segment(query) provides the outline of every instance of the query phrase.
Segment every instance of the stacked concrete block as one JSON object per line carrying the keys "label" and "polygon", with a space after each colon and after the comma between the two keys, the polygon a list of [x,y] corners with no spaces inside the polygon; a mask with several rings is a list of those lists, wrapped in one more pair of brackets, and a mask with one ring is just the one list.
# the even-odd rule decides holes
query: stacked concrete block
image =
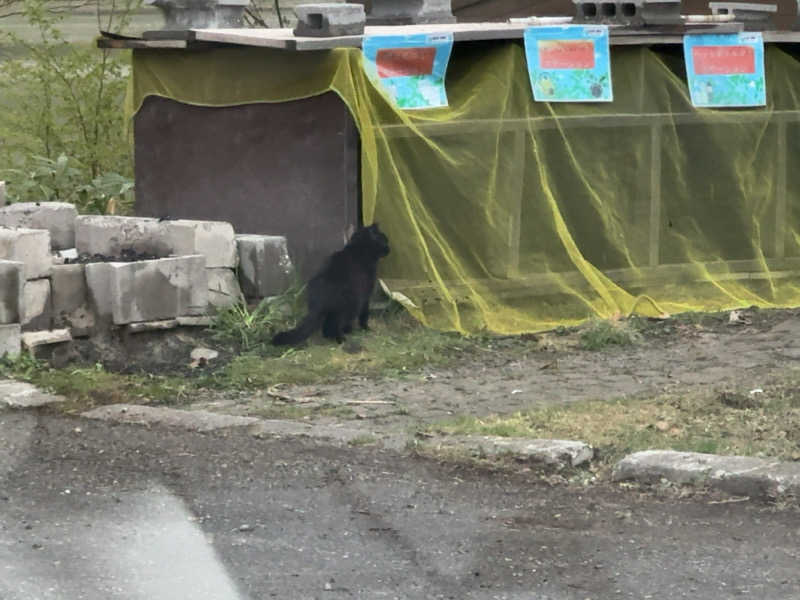
{"label": "stacked concrete block", "polygon": [[0,226],[11,227],[22,227],[32,229],[44,229],[50,232],[51,245],[53,250],[61,250],[73,248],[75,244],[75,220],[77,216],[77,211],[73,204],[59,202],[30,202],[12,204],[0,209]]}
{"label": "stacked concrete block", "polygon": [[[166,232],[167,222],[149,218],[110,216],[82,215],[75,220],[75,247],[80,254],[99,255],[111,258],[120,258],[125,251],[160,258],[185,252],[176,251],[173,245],[176,243],[175,236],[168,236]],[[191,241],[187,231],[187,239],[176,241],[183,248],[191,246]]]}
{"label": "stacked concrete block", "polygon": [[15,229],[0,227],[0,260],[7,260],[20,262],[24,264],[24,275],[26,280],[49,277],[52,266],[52,256],[50,252],[50,235],[48,231],[23,228],[15,228]]}
{"label": "stacked concrete block", "polygon": [[400,25],[434,23],[454,23],[456,20],[452,13],[451,0],[417,0],[413,1],[401,0],[372,0],[371,7],[366,19],[368,25]]}
{"label": "stacked concrete block", "polygon": [[24,331],[30,331],[49,330],[52,322],[51,282],[49,278],[38,279],[26,281],[23,292],[24,300],[24,305],[22,325]]}
{"label": "stacked concrete block", "polygon": [[0,324],[19,324],[23,319],[24,296],[24,264],[19,262],[0,260]]}
{"label": "stacked concrete block", "polygon": [[12,324],[0,324],[0,357],[7,356],[17,356],[21,351],[21,326],[17,323]]}
{"label": "stacked concrete block", "polygon": [[206,270],[208,281],[208,296],[209,304],[217,309],[243,303],[244,299],[236,273],[233,270],[224,268],[211,268]]}
{"label": "stacked concrete block", "polygon": [[240,261],[239,268],[239,279],[243,293],[248,299],[256,299],[278,295],[286,291],[292,282],[293,266],[289,255],[286,238],[279,236],[253,235],[237,235],[236,239]]}
{"label": "stacked concrete block", "polygon": [[198,254],[206,256],[206,268],[235,268],[238,263],[234,229],[230,223],[215,221],[183,220],[165,221],[165,233],[174,255],[191,255]]}
{"label": "stacked concrete block", "polygon": [[85,275],[85,265],[79,264],[68,264],[64,265],[55,265],[52,270],[51,282],[52,286],[52,304],[53,326],[57,328],[69,328],[73,337],[81,337],[90,335],[93,331],[95,326],[95,316],[89,304],[89,298]]}
{"label": "stacked concrete block", "polygon": [[298,22],[294,30],[295,36],[322,37],[357,35],[363,35],[366,17],[363,4],[353,3],[316,3],[296,5],[294,9]]}
{"label": "stacked concrete block", "polygon": [[135,322],[164,320],[184,316],[200,315],[205,313],[208,305],[208,287],[204,256],[199,255],[122,263],[94,263],[86,265],[86,280],[90,301],[99,317],[116,325],[123,325]]}

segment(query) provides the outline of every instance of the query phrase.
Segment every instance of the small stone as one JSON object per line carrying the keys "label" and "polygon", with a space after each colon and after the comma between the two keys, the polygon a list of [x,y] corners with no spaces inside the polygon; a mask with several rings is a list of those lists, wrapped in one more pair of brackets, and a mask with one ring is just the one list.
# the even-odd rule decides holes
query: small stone
{"label": "small stone", "polygon": [[249,524],[243,524],[239,526],[238,530],[241,532],[249,532],[254,530],[253,526]]}
{"label": "small stone", "polygon": [[219,356],[219,352],[215,350],[206,348],[200,347],[193,349],[190,355],[191,359],[197,361],[202,360],[209,361],[214,359]]}

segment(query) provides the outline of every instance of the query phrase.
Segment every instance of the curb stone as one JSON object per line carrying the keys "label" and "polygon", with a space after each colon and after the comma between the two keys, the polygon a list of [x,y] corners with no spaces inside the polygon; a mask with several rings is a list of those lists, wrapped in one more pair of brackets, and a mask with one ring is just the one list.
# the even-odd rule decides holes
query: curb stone
{"label": "curb stone", "polygon": [[735,495],[755,497],[791,495],[800,496],[800,463],[784,462],[744,456],[730,456],[663,450],[650,450],[632,454],[624,458],[615,465],[612,475],[614,481],[634,480],[640,483],[657,483],[663,479],[678,484],[702,484]]}
{"label": "curb stone", "polygon": [[447,448],[462,448],[469,449],[487,456],[499,456],[508,455],[520,460],[541,463],[558,469],[579,466],[593,459],[594,451],[590,446],[580,441],[548,439],[536,439],[490,436],[448,436],[433,439],[422,443],[422,447],[438,449]]}
{"label": "curb stone", "polygon": [[115,404],[98,407],[80,415],[87,418],[131,424],[148,425],[164,425],[183,428],[191,431],[206,432],[227,428],[252,426],[258,423],[259,419],[255,417],[234,416],[219,414],[201,410],[193,411],[162,407],[126,404]]}
{"label": "curb stone", "polygon": [[13,380],[0,380],[0,406],[5,405],[12,408],[29,408],[45,406],[51,404],[65,401],[65,397],[44,392],[30,384]]}

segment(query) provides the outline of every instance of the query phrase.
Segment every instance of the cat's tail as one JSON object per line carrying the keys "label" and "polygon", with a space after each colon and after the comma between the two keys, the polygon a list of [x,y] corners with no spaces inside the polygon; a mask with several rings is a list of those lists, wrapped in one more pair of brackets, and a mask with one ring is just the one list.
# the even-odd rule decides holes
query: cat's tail
{"label": "cat's tail", "polygon": [[317,329],[322,325],[323,319],[323,315],[310,313],[293,329],[276,334],[272,340],[272,344],[276,346],[283,345],[292,345],[300,343],[306,339]]}

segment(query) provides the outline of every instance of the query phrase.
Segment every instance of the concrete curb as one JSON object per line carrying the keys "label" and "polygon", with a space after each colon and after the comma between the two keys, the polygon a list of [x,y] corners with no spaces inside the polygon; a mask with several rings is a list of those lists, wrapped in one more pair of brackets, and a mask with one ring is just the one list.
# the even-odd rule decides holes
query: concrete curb
{"label": "concrete curb", "polygon": [[783,462],[744,456],[725,456],[688,452],[680,452],[665,450],[649,450],[629,455],[615,465],[612,475],[614,481],[632,480],[642,483],[657,483],[663,479],[678,484],[704,485],[735,495],[755,497],[794,495],[800,497],[800,463]]}
{"label": "concrete curb", "polygon": [[30,384],[13,380],[0,380],[0,407],[4,405],[13,408],[32,408],[45,406],[51,404],[65,401],[64,397],[44,392]]}
{"label": "concrete curb", "polygon": [[492,457],[509,456],[521,461],[526,461],[542,464],[559,469],[578,466],[588,462],[593,458],[594,452],[590,446],[580,441],[548,439],[538,439],[485,436],[445,436],[426,441],[419,444],[422,448],[431,448],[437,450],[452,448],[466,449],[479,454]]}

